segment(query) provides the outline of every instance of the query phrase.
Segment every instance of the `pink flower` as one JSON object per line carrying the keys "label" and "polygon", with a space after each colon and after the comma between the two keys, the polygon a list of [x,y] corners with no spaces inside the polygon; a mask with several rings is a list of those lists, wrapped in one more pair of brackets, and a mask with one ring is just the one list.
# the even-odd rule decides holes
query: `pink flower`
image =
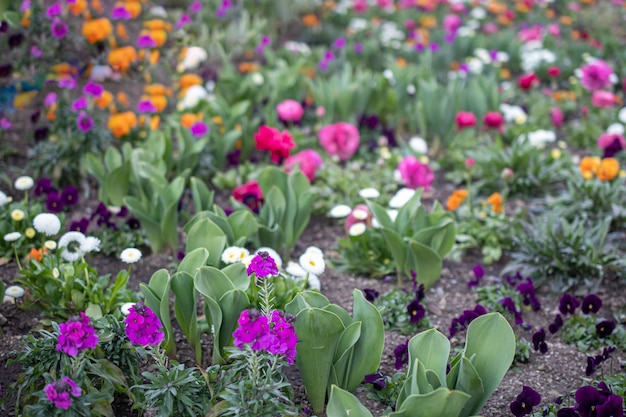
{"label": "pink flower", "polygon": [[4,130],[9,130],[12,128],[12,124],[7,118],[3,117],[1,118],[0,119],[0,128]]}
{"label": "pink flower", "polygon": [[285,122],[296,122],[300,121],[303,115],[304,111],[302,105],[298,102],[292,99],[288,99],[280,103],[276,106],[276,110],[280,119]]}
{"label": "pink flower", "polygon": [[164,337],[163,327],[157,315],[148,307],[143,302],[139,302],[130,308],[130,312],[124,321],[126,326],[125,332],[131,343],[138,345],[151,345],[155,346],[160,344]]}
{"label": "pink flower", "polygon": [[551,110],[551,118],[553,125],[557,128],[561,127],[563,125],[564,119],[564,115],[562,111],[559,107],[553,107]]}
{"label": "pink flower", "polygon": [[367,205],[361,204],[355,207],[346,219],[345,224],[345,228],[348,233],[350,229],[354,224],[363,223],[368,226],[370,225],[373,217]]}
{"label": "pink flower", "polygon": [[489,112],[483,117],[483,121],[486,127],[491,128],[497,129],[501,132],[505,131],[504,130],[504,119],[501,113],[497,112]]}
{"label": "pink flower", "polygon": [[49,92],[51,93],[48,93],[44,100],[44,104],[47,108],[48,107],[56,103],[57,99],[57,94],[53,92]]}
{"label": "pink flower", "polygon": [[209,128],[208,127],[205,123],[201,121],[196,121],[190,128],[190,130],[194,137],[198,138],[208,133],[209,132]]}
{"label": "pink flower", "polygon": [[475,168],[476,163],[474,159],[475,158],[467,157],[464,164],[466,169],[471,170]]}
{"label": "pink flower", "polygon": [[462,21],[460,17],[454,14],[452,14],[444,17],[442,25],[445,32],[450,33],[456,33],[456,32],[461,25]]}
{"label": "pink flower", "polygon": [[68,27],[66,23],[57,17],[55,17],[51,24],[51,32],[54,37],[58,39],[61,39],[65,37],[65,36],[68,32]]}
{"label": "pink flower", "polygon": [[235,200],[246,205],[254,212],[258,213],[262,204],[264,200],[263,192],[256,179],[253,179],[244,184],[237,187],[232,191],[232,195]]}
{"label": "pink flower", "polygon": [[82,393],[81,387],[80,389],[73,380],[67,377],[64,377],[51,384],[45,386],[44,391],[48,400],[57,408],[67,410],[72,405],[72,401],[70,398],[70,394],[74,397],[80,397]]}
{"label": "pink flower", "polygon": [[35,57],[36,58],[40,58],[43,54],[43,53],[37,46],[33,46],[30,50],[31,56]]}
{"label": "pink flower", "polygon": [[459,111],[456,116],[455,119],[458,130],[463,130],[461,129],[475,127],[477,122],[476,117],[472,112]]}
{"label": "pink flower", "polygon": [[340,122],[323,127],[319,132],[318,137],[321,145],[330,156],[338,156],[340,160],[348,160],[357,150],[359,146],[360,140],[359,132],[354,125],[344,122]]}
{"label": "pink flower", "polygon": [[551,24],[550,23],[547,27],[548,32],[551,36],[556,37],[560,36],[561,33],[559,25],[555,23]]}
{"label": "pink flower", "polygon": [[353,0],[352,8],[355,13],[364,13],[366,12],[368,8],[368,4],[367,0]]}
{"label": "pink flower", "polygon": [[613,73],[613,69],[604,61],[598,59],[587,65],[582,66],[580,69],[582,73],[581,84],[584,88],[590,91],[593,91],[609,87],[612,85],[610,78]]}
{"label": "pink flower", "polygon": [[521,29],[518,34],[518,38],[525,43],[531,41],[537,40],[541,40],[542,36],[542,26],[536,25],[525,29]]}
{"label": "pink flower", "polygon": [[72,317],[66,322],[59,325],[60,334],[57,340],[56,350],[63,352],[70,356],[77,356],[80,350],[93,349],[97,346],[98,340],[95,330],[90,323],[90,318],[81,312],[79,317]]}
{"label": "pink flower", "polygon": [[84,112],[81,111],[78,116],[77,119],[77,128],[84,133],[88,132],[93,128],[94,124],[93,118],[88,114]]}
{"label": "pink flower", "polygon": [[622,148],[620,149],[626,149],[626,140],[622,135],[614,133],[605,132],[597,138],[597,145],[599,148],[604,150],[610,146],[615,142]]}
{"label": "pink flower", "polygon": [[603,108],[612,107],[615,103],[615,97],[613,93],[609,91],[597,90],[593,92],[591,101],[594,106],[599,108]]}
{"label": "pink flower", "polygon": [[315,151],[311,149],[306,149],[286,159],[283,164],[286,171],[289,172],[293,167],[298,166],[301,172],[308,178],[310,182],[314,181],[317,169],[323,165],[323,161],[320,155]]}
{"label": "pink flower", "polygon": [[403,159],[398,166],[401,177],[406,187],[409,188],[414,189],[422,187],[426,191],[430,190],[431,187],[434,180],[434,173],[432,169],[429,165],[420,163],[416,157],[411,155]]}
{"label": "pink flower", "polygon": [[535,73],[531,73],[529,74],[525,74],[520,77],[518,81],[518,83],[519,87],[523,90],[529,90],[535,86],[540,84],[540,80],[539,79]]}
{"label": "pink flower", "polygon": [[278,163],[290,156],[290,150],[296,146],[291,136],[287,130],[280,132],[278,129],[264,125],[261,125],[254,137],[256,144],[256,149],[263,151],[269,151],[271,154],[271,159],[273,163]]}
{"label": "pink flower", "polygon": [[55,3],[48,8],[46,12],[47,17],[51,19],[56,16],[60,15],[62,12],[62,5],[59,3]]}

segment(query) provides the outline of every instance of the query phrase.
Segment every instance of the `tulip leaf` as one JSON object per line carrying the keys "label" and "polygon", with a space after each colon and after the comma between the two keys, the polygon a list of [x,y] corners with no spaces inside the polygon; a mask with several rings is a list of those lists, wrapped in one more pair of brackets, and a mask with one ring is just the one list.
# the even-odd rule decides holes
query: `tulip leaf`
{"label": "tulip leaf", "polygon": [[389,414],[389,417],[457,417],[470,397],[468,394],[462,392],[442,387],[427,394],[414,394],[409,396],[398,408],[396,412]]}
{"label": "tulip leaf", "polygon": [[232,231],[234,240],[245,235],[246,239],[250,236],[254,235],[257,231],[258,227],[258,223],[250,212],[242,210],[238,210],[228,216],[227,221]]}
{"label": "tulip leaf", "polygon": [[457,381],[454,389],[459,390],[468,394],[472,397],[471,398],[466,405],[460,416],[465,417],[473,412],[471,411],[477,402],[484,396],[485,392],[481,379],[476,369],[467,357],[462,357],[459,363]]}
{"label": "tulip leaf", "polygon": [[196,222],[189,232],[187,237],[186,248],[186,252],[189,252],[201,247],[205,248],[209,253],[208,263],[213,266],[219,265],[222,253],[226,245],[227,239],[224,233],[213,221],[208,218],[204,218]]}
{"label": "tulip leaf", "polygon": [[240,262],[228,265],[221,270],[231,281],[233,283],[234,287],[240,290],[245,291],[249,288],[250,284],[250,279],[247,274],[245,265]]}
{"label": "tulip leaf", "polygon": [[178,272],[185,272],[189,274],[193,277],[198,271],[200,267],[204,266],[209,256],[209,251],[205,248],[197,248],[192,251],[187,253],[180,263],[177,269]]}
{"label": "tulip leaf", "polygon": [[[408,348],[409,352],[409,364],[412,364],[414,359],[418,359],[423,365],[425,369],[433,371],[444,388],[446,384],[446,371],[450,349],[450,341],[442,334],[434,329],[430,329],[420,333],[412,338],[409,342]],[[411,369],[407,372],[410,373]]]}
{"label": "tulip leaf", "polygon": [[[171,279],[171,289],[175,296],[174,303],[174,310],[176,319],[191,346],[195,350],[197,363],[202,363],[202,352],[200,344],[201,340],[198,329],[197,310],[197,292],[194,286],[194,279],[192,275],[183,270],[174,274]],[[195,252],[201,254],[203,252]]]}
{"label": "tulip leaf", "polygon": [[410,241],[409,244],[410,248],[404,270],[407,275],[413,270],[417,273],[417,282],[421,283],[427,288],[434,284],[441,274],[442,266],[442,259],[433,249],[421,243],[414,241]]}
{"label": "tulip leaf", "polygon": [[343,390],[335,385],[331,385],[331,389],[330,398],[326,412],[328,417],[372,417],[372,415],[359,401],[354,395],[347,391]]}
{"label": "tulip leaf", "polygon": [[387,229],[391,231],[397,232],[394,222],[391,219],[389,215],[384,208],[380,205],[372,201],[368,200],[367,204],[372,214],[377,221],[380,225],[383,230]]}
{"label": "tulip leaf", "polygon": [[413,225],[413,221],[421,204],[421,197],[423,192],[423,188],[420,188],[415,191],[414,195],[410,198],[398,212],[398,214],[395,220],[395,230],[402,236],[408,236],[409,230]]}

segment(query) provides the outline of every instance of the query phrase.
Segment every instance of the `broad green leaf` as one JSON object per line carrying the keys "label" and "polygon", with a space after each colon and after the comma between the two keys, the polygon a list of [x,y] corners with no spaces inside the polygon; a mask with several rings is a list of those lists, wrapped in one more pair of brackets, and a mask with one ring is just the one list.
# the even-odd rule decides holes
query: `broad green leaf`
{"label": "broad green leaf", "polygon": [[471,398],[465,406],[461,416],[465,417],[473,413],[471,411],[478,400],[483,397],[485,393],[482,381],[476,369],[468,358],[463,356],[459,364],[459,371],[455,389],[469,394]]}
{"label": "broad green leaf", "polygon": [[205,266],[207,260],[209,256],[208,250],[205,248],[197,248],[192,251],[186,254],[180,263],[177,269],[178,272],[185,272],[189,274],[193,277],[197,272],[200,267]]}
{"label": "broad green leaf", "polygon": [[395,224],[391,219],[385,209],[380,205],[368,199],[367,204],[373,216],[379,223],[382,229],[387,229],[396,232]]}
{"label": "broad green leaf", "polygon": [[209,254],[208,264],[215,266],[219,265],[222,253],[227,243],[227,239],[223,231],[212,221],[208,218],[203,218],[195,223],[193,227],[191,228],[187,237],[186,248],[186,252],[202,247],[208,250]]}
{"label": "broad green leaf", "polygon": [[408,251],[407,244],[401,236],[396,232],[392,229],[388,228],[381,228],[380,230],[390,250],[395,262],[397,270],[403,271],[405,265],[407,261],[407,253]]}
{"label": "broad green leaf", "polygon": [[359,401],[354,395],[334,385],[331,388],[331,393],[326,413],[328,417],[372,417],[372,415]]}
{"label": "broad green leaf", "polygon": [[194,278],[194,285],[199,293],[206,297],[210,297],[218,301],[227,292],[235,289],[235,287],[227,275],[217,268],[210,266],[205,266],[200,268]]}
{"label": "broad green leaf", "polygon": [[245,291],[249,288],[250,284],[250,280],[248,275],[244,263],[239,262],[232,264],[228,265],[221,270],[231,281],[236,288]]}
{"label": "broad green leaf", "polygon": [[233,289],[225,293],[218,301],[222,312],[222,323],[220,331],[220,349],[231,344],[232,338],[233,340],[232,334],[237,327],[237,321],[242,311],[250,307],[250,301],[245,292],[237,289]]}
{"label": "broad green leaf", "polygon": [[434,372],[441,383],[445,388],[446,380],[446,371],[450,349],[450,342],[446,336],[434,329],[430,329],[413,336],[409,342],[408,348],[409,352],[409,365],[416,359],[423,364],[425,369]]}
{"label": "broad green leaf", "polygon": [[236,211],[229,216],[228,215],[227,221],[231,228],[233,233],[234,239],[244,236],[247,238],[254,235],[258,229],[258,224],[256,220],[253,215],[249,211],[245,210],[239,210],[241,211]]}
{"label": "broad green leaf", "polygon": [[442,387],[427,394],[415,394],[408,397],[401,405],[396,412],[389,414],[389,417],[457,417],[470,397],[466,394],[460,391],[452,391]]}
{"label": "broad green leaf", "polygon": [[442,259],[438,254],[429,247],[418,242],[410,241],[409,244],[409,249],[404,271],[408,275],[411,269],[417,273],[417,282],[424,284],[425,287],[428,288],[437,281],[441,273],[442,267]]}
{"label": "broad green leaf", "polygon": [[349,375],[350,377],[351,360],[353,356],[353,347],[361,335],[362,322],[356,321],[346,327],[340,337],[336,347],[333,359],[333,365],[331,371],[330,384],[335,384],[341,387],[347,387]]}
{"label": "broad green leaf", "polygon": [[214,195],[213,191],[209,190],[205,183],[199,179],[195,177],[190,177],[190,185],[194,207],[195,213],[200,213],[201,211],[210,209],[213,204]]}
{"label": "broad green leaf", "polygon": [[109,172],[111,172],[120,167],[123,163],[123,159],[121,153],[114,147],[109,147],[105,153],[104,159],[106,168]]}
{"label": "broad green leaf", "polygon": [[395,223],[394,229],[401,236],[407,236],[410,230],[413,226],[413,220],[421,204],[421,198],[424,190],[420,188],[416,190],[414,194],[399,211],[394,223]]}

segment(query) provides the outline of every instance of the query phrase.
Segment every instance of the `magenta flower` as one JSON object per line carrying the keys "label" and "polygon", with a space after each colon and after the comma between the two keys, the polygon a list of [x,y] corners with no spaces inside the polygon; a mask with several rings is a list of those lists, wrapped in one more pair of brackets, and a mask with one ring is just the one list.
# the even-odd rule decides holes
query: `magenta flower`
{"label": "magenta flower", "polygon": [[3,130],[9,130],[12,128],[12,124],[11,123],[7,118],[3,117],[1,118],[0,119],[0,128]]}
{"label": "magenta flower", "polygon": [[76,398],[81,396],[82,392],[81,388],[77,386],[73,380],[67,377],[64,377],[51,384],[46,385],[44,389],[48,400],[57,408],[67,410],[72,404],[71,396]]}
{"label": "magenta flower", "polygon": [[35,58],[39,58],[43,56],[43,52],[36,46],[32,46],[30,50],[30,54]]}
{"label": "magenta flower", "polygon": [[57,99],[57,94],[53,92],[51,92],[47,94],[44,100],[44,104],[47,108],[48,107],[56,103]]}
{"label": "magenta flower", "polygon": [[152,48],[157,47],[157,44],[155,40],[148,34],[144,34],[139,36],[137,42],[137,46],[140,48]]}
{"label": "magenta flower", "polygon": [[72,105],[72,110],[76,112],[80,112],[79,111],[84,109],[88,106],[88,102],[86,97],[85,96],[81,96],[81,97],[75,100]]}
{"label": "magenta flower", "polygon": [[132,14],[123,6],[118,6],[113,8],[112,13],[112,19],[117,20],[121,19],[128,20],[132,18]]}
{"label": "magenta flower", "polygon": [[190,128],[191,133],[196,137],[201,137],[209,132],[209,128],[205,123],[201,121],[196,121]]}
{"label": "magenta flower", "polygon": [[130,312],[124,321],[126,325],[126,334],[132,344],[143,345],[151,345],[155,346],[161,343],[164,338],[163,327],[159,319],[153,311],[142,302],[138,302],[134,306],[130,308]]}
{"label": "magenta flower", "polygon": [[61,88],[72,90],[76,87],[76,81],[73,77],[69,76],[70,77],[64,77],[59,80],[57,85]]}
{"label": "magenta flower", "polygon": [[94,124],[93,118],[88,114],[84,112],[81,111],[78,116],[77,119],[77,128],[84,133],[88,132],[93,128]]}
{"label": "magenta flower", "polygon": [[149,100],[140,100],[138,104],[138,113],[152,113],[157,112],[157,109],[155,105]]}
{"label": "magenta flower", "polygon": [[192,2],[189,7],[188,10],[193,13],[199,13],[202,9],[203,7],[201,2],[197,0],[196,0]]}
{"label": "magenta flower", "polygon": [[23,0],[20,7],[20,12],[24,13],[25,12],[31,8],[31,1],[29,0]]}
{"label": "magenta flower", "polygon": [[100,84],[94,83],[94,82],[90,80],[85,86],[83,89],[83,94],[88,94],[94,97],[95,98],[99,98],[103,95],[104,87]]}
{"label": "magenta flower", "polygon": [[332,47],[335,49],[342,49],[345,47],[346,43],[346,42],[345,38],[341,37],[339,37],[333,42]]}
{"label": "magenta flower", "polygon": [[430,190],[434,181],[434,173],[432,169],[429,165],[420,163],[416,157],[411,155],[404,158],[400,163],[398,167],[402,180],[407,188],[416,189],[421,187],[426,191]]}
{"label": "magenta flower", "polygon": [[300,103],[296,101],[291,99],[287,99],[276,105],[276,110],[281,121],[288,122],[296,122],[300,121],[304,113],[304,109]]}
{"label": "magenta flower", "polygon": [[315,151],[311,149],[306,149],[285,159],[283,166],[287,172],[291,171],[296,165],[304,175],[308,178],[310,182],[313,182],[318,168],[322,166],[323,160],[321,156]]}
{"label": "magenta flower", "polygon": [[611,76],[613,73],[613,69],[604,61],[598,59],[587,65],[582,66],[580,70],[582,74],[581,79],[581,84],[586,90],[593,91],[611,87]]}
{"label": "magenta flower", "polygon": [[338,157],[339,159],[344,161],[350,159],[358,149],[360,141],[360,135],[358,130],[354,125],[344,122],[340,122],[323,127],[318,134],[319,142],[329,155]]}
{"label": "magenta flower", "polygon": [[52,22],[51,27],[51,33],[55,38],[60,39],[64,38],[68,32],[68,27],[66,23],[62,20],[57,17],[55,17]]}
{"label": "magenta flower", "polygon": [[263,278],[267,276],[276,276],[279,272],[274,259],[265,251],[261,251],[252,259],[246,271],[249,276],[254,273],[257,278]]}
{"label": "magenta flower", "polygon": [[95,330],[90,323],[90,318],[81,312],[79,317],[72,317],[66,322],[59,325],[60,334],[58,338],[58,342],[56,348],[57,351],[61,351],[70,356],[77,356],[80,350],[93,349],[97,346],[98,340]]}
{"label": "magenta flower", "polygon": [[175,28],[178,29],[182,28],[182,27],[191,22],[191,17],[187,14],[182,14],[178,22],[175,24]]}
{"label": "magenta flower", "polygon": [[598,90],[593,91],[591,101],[594,106],[598,108],[606,108],[614,106],[616,102],[615,97],[613,93],[609,91]]}

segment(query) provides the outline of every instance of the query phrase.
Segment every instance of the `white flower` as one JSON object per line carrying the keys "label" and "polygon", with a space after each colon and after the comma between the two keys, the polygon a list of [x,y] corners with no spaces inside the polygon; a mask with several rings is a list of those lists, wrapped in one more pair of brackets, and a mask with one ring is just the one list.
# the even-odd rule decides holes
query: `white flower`
{"label": "white flower", "polygon": [[4,192],[0,191],[0,208],[9,202],[9,200],[7,196]]}
{"label": "white flower", "polygon": [[352,213],[353,217],[358,220],[366,220],[368,217],[368,213],[366,210],[360,209],[354,209]]}
{"label": "white flower", "polygon": [[478,74],[482,73],[484,65],[482,61],[481,60],[477,58],[469,57],[466,61],[468,68],[468,69],[471,73]]}
{"label": "white flower", "polygon": [[105,82],[108,78],[109,79],[115,78],[114,72],[112,68],[108,65],[94,65],[91,69],[89,76],[89,80],[99,83]]}
{"label": "white flower", "polygon": [[57,244],[55,241],[51,240],[48,240],[44,242],[44,247],[49,250],[52,251],[56,249],[57,248]]}
{"label": "white flower", "polygon": [[52,274],[55,279],[59,278],[60,274],[60,273],[59,269],[55,267],[54,269],[53,267]]}
{"label": "white flower", "polygon": [[167,11],[161,6],[154,6],[150,8],[149,13],[154,16],[161,18],[167,18]]}
{"label": "white flower", "polygon": [[32,177],[28,176],[19,176],[15,181],[14,186],[17,190],[24,191],[31,189],[34,185],[34,181]]}
{"label": "white flower", "polygon": [[368,21],[364,19],[360,18],[352,18],[349,23],[348,28],[349,30],[356,31],[354,32],[359,31],[367,29],[368,25]]}
{"label": "white flower", "polygon": [[130,313],[130,308],[131,308],[136,304],[133,302],[128,302],[124,304],[120,307],[120,309],[121,313],[125,316],[129,315]]}
{"label": "white flower", "polygon": [[64,234],[58,241],[58,247],[64,248],[61,254],[62,258],[69,262],[73,262],[81,258],[84,254],[80,248],[84,243],[86,238],[84,234],[76,231],[71,231]]}
{"label": "white flower", "polygon": [[285,270],[287,274],[291,275],[292,276],[301,278],[305,276],[306,275],[306,271],[297,263],[292,261],[289,261]]}
{"label": "white flower", "polygon": [[269,256],[273,259],[276,265],[279,270],[282,269],[282,259],[278,253],[273,249],[268,247],[263,247],[258,249],[255,253],[255,255],[259,253],[260,252],[267,252]]}
{"label": "white flower", "polygon": [[325,262],[322,256],[319,255],[312,252],[306,252],[300,256],[299,261],[300,266],[308,273],[312,274],[319,275],[323,273],[325,269]]}
{"label": "white flower", "polygon": [[528,140],[531,145],[540,149],[542,149],[545,147],[546,143],[550,143],[556,141],[556,136],[555,132],[541,129],[536,131],[523,134],[518,137],[518,141],[523,142]]}
{"label": "white flower", "polygon": [[408,142],[408,144],[411,149],[414,153],[421,154],[426,154],[428,151],[428,146],[425,140],[422,138],[418,136],[413,136],[415,137],[410,138]]}
{"label": "white flower", "polygon": [[61,227],[61,223],[59,219],[55,214],[49,213],[39,213],[33,220],[33,226],[37,231],[46,235],[47,236],[52,236],[56,234],[60,231]]}
{"label": "white flower", "polygon": [[199,85],[195,85],[188,88],[185,92],[185,94],[182,100],[178,105],[179,110],[183,110],[195,107],[201,100],[206,100],[208,97],[208,92],[203,86]]}
{"label": "white flower", "polygon": [[413,95],[416,93],[416,88],[413,84],[409,84],[406,89],[407,93],[412,96]]}
{"label": "white flower", "polygon": [[320,291],[321,289],[321,284],[320,280],[318,276],[314,274],[309,274],[308,277],[308,285],[310,289]]}
{"label": "white flower", "polygon": [[617,117],[620,122],[626,124],[626,107],[623,107],[623,108],[619,110]]}
{"label": "white flower", "polygon": [[324,254],[322,250],[318,247],[314,246],[310,246],[306,248],[305,253],[309,253],[310,252],[322,257],[324,257]]}
{"label": "white flower", "polygon": [[253,72],[255,73],[251,74],[251,79],[254,84],[259,86],[263,84],[264,82],[264,78],[262,74],[258,72]]}
{"label": "white flower", "polygon": [[142,255],[141,251],[135,248],[126,248],[121,252],[120,257],[121,261],[126,263],[128,264],[132,264],[137,262],[141,259]]}
{"label": "white flower", "polygon": [[379,197],[380,193],[377,189],[373,188],[364,188],[366,189],[362,189],[359,191],[359,195],[361,198],[368,199],[374,199]]}
{"label": "white flower", "polygon": [[393,80],[394,80],[394,76],[393,72],[389,69],[385,69],[383,72],[383,77],[390,81]]}
{"label": "white flower", "polygon": [[181,63],[177,67],[178,71],[181,72],[188,70],[192,70],[196,68],[201,62],[205,61],[208,57],[207,53],[202,47],[192,46],[187,48],[185,55]]}
{"label": "white flower", "polygon": [[4,235],[4,240],[7,242],[13,242],[17,240],[22,236],[21,233],[17,232],[12,232]]}
{"label": "white flower", "polygon": [[101,242],[98,238],[91,236],[87,237],[86,237],[84,241],[81,245],[80,250],[85,253],[98,252],[100,251],[100,246]]}
{"label": "white flower", "polygon": [[623,125],[620,123],[612,123],[607,129],[607,133],[623,135],[625,130],[624,125]]}
{"label": "white flower", "polygon": [[232,246],[225,249],[222,254],[221,259],[223,263],[230,264],[240,262],[249,255],[249,251],[244,248],[235,246]]}
{"label": "white flower", "polygon": [[389,207],[397,209],[401,208],[414,196],[415,190],[407,188],[399,189],[389,202]]}
{"label": "white flower", "polygon": [[484,48],[476,48],[474,51],[474,56],[481,60],[484,64],[488,64],[492,61],[490,53]]}
{"label": "white flower", "polygon": [[366,230],[366,225],[363,223],[359,222],[354,224],[349,228],[348,233],[351,236],[359,236],[363,234]]}
{"label": "white flower", "polygon": [[20,298],[24,296],[25,292],[25,291],[22,287],[13,285],[6,288],[5,293],[5,295],[7,295],[14,298]]}
{"label": "white flower", "polygon": [[[525,122],[527,118],[526,112],[519,106],[511,105],[505,103],[500,104],[500,110],[502,113],[505,120],[510,123],[514,121],[519,124]],[[521,123],[520,120],[524,120]]]}
{"label": "white flower", "polygon": [[294,54],[299,54],[308,55],[312,52],[311,51],[309,47],[306,43],[297,42],[293,41],[287,41],[284,45],[285,49]]}
{"label": "white flower", "polygon": [[329,212],[329,216],[333,218],[342,218],[346,217],[351,213],[352,209],[349,206],[341,204],[333,207]]}
{"label": "white flower", "polygon": [[485,18],[487,14],[484,8],[478,7],[474,7],[470,12],[471,17],[479,20]]}
{"label": "white flower", "polygon": [[255,256],[254,253],[253,255],[249,255],[243,258],[241,261],[247,269],[250,264],[252,260]]}

